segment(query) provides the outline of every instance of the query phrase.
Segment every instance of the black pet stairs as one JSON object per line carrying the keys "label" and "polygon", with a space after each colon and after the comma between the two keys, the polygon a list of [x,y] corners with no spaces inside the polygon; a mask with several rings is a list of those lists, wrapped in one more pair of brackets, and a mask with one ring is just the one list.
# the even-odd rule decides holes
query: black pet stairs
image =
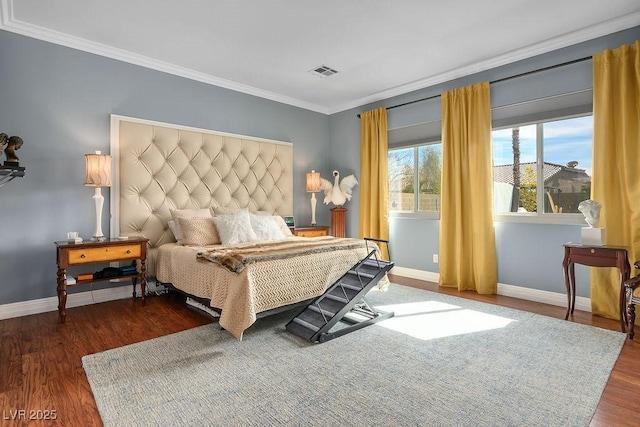
{"label": "black pet stairs", "polygon": [[[346,334],[393,316],[394,312],[385,312],[376,310],[369,305],[364,297],[385,275],[394,266],[394,262],[381,260],[377,255],[377,249],[372,249],[368,255],[357,263],[321,295],[313,300],[285,326],[288,331],[312,342],[321,343]],[[366,241],[385,242],[388,246],[388,241],[369,238],[365,238]],[[369,247],[367,243],[367,252]]]}

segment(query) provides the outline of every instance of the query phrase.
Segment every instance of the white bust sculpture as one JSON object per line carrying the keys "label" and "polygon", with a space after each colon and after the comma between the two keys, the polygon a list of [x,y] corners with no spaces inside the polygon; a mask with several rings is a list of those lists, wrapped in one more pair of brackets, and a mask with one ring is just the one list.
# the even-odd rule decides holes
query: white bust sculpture
{"label": "white bust sculpture", "polygon": [[600,216],[600,212],[602,205],[598,202],[594,200],[589,199],[583,201],[578,204],[578,209],[585,217],[586,222],[588,223],[589,227],[593,228],[597,226]]}

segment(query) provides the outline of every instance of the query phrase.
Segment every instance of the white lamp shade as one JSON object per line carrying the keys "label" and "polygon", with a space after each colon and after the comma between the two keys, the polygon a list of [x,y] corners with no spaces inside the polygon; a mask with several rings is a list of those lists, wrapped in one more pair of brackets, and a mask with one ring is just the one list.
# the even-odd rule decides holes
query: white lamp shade
{"label": "white lamp shade", "polygon": [[321,182],[320,179],[320,174],[314,170],[310,171],[312,172],[306,174],[306,191],[309,192],[316,192],[320,191]]}
{"label": "white lamp shade", "polygon": [[94,154],[85,154],[86,164],[86,179],[84,185],[94,187],[111,187],[111,155],[102,155],[99,151]]}

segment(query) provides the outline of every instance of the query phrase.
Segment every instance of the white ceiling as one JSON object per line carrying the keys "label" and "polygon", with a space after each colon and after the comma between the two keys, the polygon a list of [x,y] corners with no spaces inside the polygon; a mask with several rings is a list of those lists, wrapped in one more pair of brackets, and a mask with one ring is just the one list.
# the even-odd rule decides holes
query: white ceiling
{"label": "white ceiling", "polygon": [[[344,110],[505,64],[621,30],[640,25],[640,0],[404,0],[400,1],[378,0],[181,0],[0,0],[0,28],[22,34],[327,114]],[[338,71],[334,76],[319,78],[308,71],[324,64]]]}

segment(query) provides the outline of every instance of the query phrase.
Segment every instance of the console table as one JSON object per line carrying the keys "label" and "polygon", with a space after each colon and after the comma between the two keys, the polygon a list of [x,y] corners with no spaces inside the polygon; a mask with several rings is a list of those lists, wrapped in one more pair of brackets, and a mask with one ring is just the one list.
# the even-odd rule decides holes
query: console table
{"label": "console table", "polygon": [[565,320],[574,313],[576,292],[575,289],[575,263],[592,267],[617,267],[621,273],[619,307],[619,312],[622,332],[626,332],[626,328],[625,291],[624,282],[630,278],[630,265],[626,248],[609,246],[593,246],[574,243],[564,243],[564,257],[563,264],[565,283],[568,300],[568,306]]}
{"label": "console table", "polygon": [[115,277],[93,278],[92,274],[87,275],[91,278],[83,279],[79,277],[74,285],[83,284],[106,280],[130,278],[133,286],[133,297],[136,297],[136,285],[139,277],[141,284],[141,292],[143,306],[145,302],[146,274],[147,238],[130,238],[125,240],[88,241],[77,243],[62,241],[55,242],[57,249],[57,291],[59,303],[58,307],[61,324],[65,322],[66,314],[67,286],[73,286],[66,283],[66,269],[71,266],[79,266],[91,264],[125,261],[140,260],[140,269],[133,274],[124,275]]}

